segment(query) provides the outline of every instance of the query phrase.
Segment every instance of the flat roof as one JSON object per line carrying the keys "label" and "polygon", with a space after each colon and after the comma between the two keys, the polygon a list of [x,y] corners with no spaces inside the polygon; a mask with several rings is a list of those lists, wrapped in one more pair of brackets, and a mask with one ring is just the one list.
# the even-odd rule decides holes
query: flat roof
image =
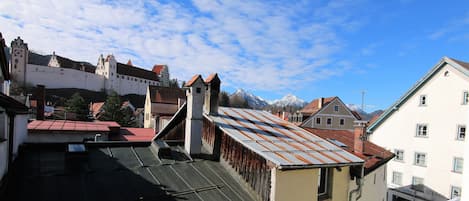
{"label": "flat roof", "polygon": [[94,122],[76,121],[62,120],[34,120],[28,124],[28,131],[87,131],[106,132],[110,131],[109,127],[120,127],[120,125],[115,122],[106,122],[104,121]]}
{"label": "flat roof", "polygon": [[270,113],[265,111],[246,109],[224,107],[220,107],[218,111],[218,115],[208,117],[214,121],[225,133],[259,155],[281,167],[297,167],[299,168],[309,166],[329,166],[346,165],[362,163],[365,162],[358,157],[331,143],[291,123],[281,119]]}
{"label": "flat roof", "polygon": [[171,156],[159,157],[152,146],[126,142],[119,145],[93,143],[86,144],[88,152],[86,155],[69,155],[65,152],[67,144],[57,145],[50,145],[26,144],[13,167],[12,176],[9,180],[6,200],[28,201],[33,200],[43,201],[60,200],[98,201],[107,200],[166,200],[170,201],[185,200],[220,201],[218,200],[247,201],[254,200],[246,190],[223,167],[220,163],[203,159],[185,160],[182,152],[183,148],[178,146],[172,146]]}

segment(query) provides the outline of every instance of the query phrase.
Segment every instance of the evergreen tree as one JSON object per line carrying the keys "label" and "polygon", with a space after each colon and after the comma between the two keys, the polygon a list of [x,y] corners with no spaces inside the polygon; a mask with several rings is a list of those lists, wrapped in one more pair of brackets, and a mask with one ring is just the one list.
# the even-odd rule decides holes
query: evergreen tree
{"label": "evergreen tree", "polygon": [[221,91],[219,95],[219,106],[229,107],[230,106],[230,102],[228,93],[224,91]]}
{"label": "evergreen tree", "polygon": [[106,121],[113,121],[118,122],[118,123],[122,121],[124,115],[121,109],[121,107],[122,103],[119,96],[116,92],[112,91],[108,96],[104,105],[103,106],[103,113],[99,119],[99,120]]}
{"label": "evergreen tree", "polygon": [[117,122],[122,126],[125,127],[136,127],[137,125],[136,118],[135,118],[133,110],[129,107],[123,107],[121,109],[123,116],[121,120]]}
{"label": "evergreen tree", "polygon": [[72,95],[70,99],[68,99],[65,103],[65,110],[68,112],[75,113],[78,120],[87,120],[87,116],[89,113],[89,109],[88,105],[83,98],[83,96],[82,98],[78,92]]}
{"label": "evergreen tree", "polygon": [[178,84],[178,80],[176,79],[173,79],[169,80],[169,87],[172,88],[180,88]]}

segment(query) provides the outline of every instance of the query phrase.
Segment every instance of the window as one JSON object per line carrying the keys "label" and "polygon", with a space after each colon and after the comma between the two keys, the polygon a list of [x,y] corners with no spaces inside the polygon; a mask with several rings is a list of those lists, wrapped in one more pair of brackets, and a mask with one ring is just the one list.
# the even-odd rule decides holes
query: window
{"label": "window", "polygon": [[116,75],[117,78],[119,78],[119,75]]}
{"label": "window", "polygon": [[417,137],[427,137],[427,125],[423,124],[417,124],[416,138]]}
{"label": "window", "polygon": [[392,179],[392,183],[398,185],[402,185],[402,173],[400,172],[395,172],[394,170],[392,177],[393,175]]}
{"label": "window", "polygon": [[414,177],[416,176],[412,177],[412,185],[416,185],[423,184],[424,179],[419,177]]}
{"label": "window", "polygon": [[322,118],[318,117],[316,119],[316,124],[320,125],[321,123],[321,119]]}
{"label": "window", "polygon": [[416,176],[412,177],[412,184],[411,188],[417,191],[423,192],[424,191],[423,186],[424,179],[419,177],[414,177]]}
{"label": "window", "polygon": [[395,149],[394,151],[395,155],[396,155],[394,159],[395,161],[399,161],[403,162],[404,160],[404,152],[403,150]]}
{"label": "window", "polygon": [[7,136],[8,136],[7,132],[3,132],[5,131],[5,127],[6,123],[5,123],[7,120],[7,118],[4,108],[0,108],[0,143],[6,140]]}
{"label": "window", "polygon": [[323,198],[328,198],[329,196],[329,185],[331,177],[330,179],[329,169],[327,168],[320,168],[318,176],[318,197]]}
{"label": "window", "polygon": [[340,125],[344,125],[345,123],[345,119],[340,119],[340,123],[339,121]]}
{"label": "window", "polygon": [[461,196],[461,188],[456,186],[451,186],[451,199],[456,198]]}
{"label": "window", "polygon": [[424,153],[416,152],[415,154],[414,161],[414,165],[421,166],[426,166],[426,154]]}
{"label": "window", "polygon": [[462,103],[463,105],[467,105],[469,102],[469,92],[468,91],[464,91],[463,94],[463,98]]}
{"label": "window", "polygon": [[197,87],[196,89],[196,93],[201,93],[201,88]]}
{"label": "window", "polygon": [[457,135],[456,139],[459,140],[463,141],[465,139],[465,135],[466,127],[463,125],[459,125],[458,128]]}
{"label": "window", "polygon": [[334,111],[337,112],[339,111],[339,106],[337,105],[334,106]]}
{"label": "window", "polygon": [[425,106],[427,104],[426,95],[421,95],[420,98],[420,104],[418,105],[422,106]]}
{"label": "window", "polygon": [[456,156],[453,160],[453,172],[458,173],[462,173],[463,171],[463,158],[457,157]]}
{"label": "window", "polygon": [[331,125],[332,123],[332,119],[331,118],[327,118],[327,122],[326,123],[327,125]]}

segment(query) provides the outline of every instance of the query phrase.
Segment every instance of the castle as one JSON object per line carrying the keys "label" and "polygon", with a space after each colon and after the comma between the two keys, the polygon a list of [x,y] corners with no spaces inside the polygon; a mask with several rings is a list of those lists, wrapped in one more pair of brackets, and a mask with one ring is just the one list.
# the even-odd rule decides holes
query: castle
{"label": "castle", "polygon": [[33,53],[28,50],[28,45],[19,37],[12,41],[11,46],[11,72],[12,80],[20,86],[34,86],[40,84],[44,85],[48,88],[74,88],[85,89],[93,91],[103,91],[107,92],[114,91],[121,95],[132,94],[137,94],[142,95],[146,94],[147,86],[169,86],[169,70],[167,65],[155,65],[151,71],[138,67],[134,66],[130,60],[125,64],[117,62],[113,55],[106,56],[100,55],[96,66],[89,63],[76,61],[56,55],[54,51],[53,55],[45,56]]}

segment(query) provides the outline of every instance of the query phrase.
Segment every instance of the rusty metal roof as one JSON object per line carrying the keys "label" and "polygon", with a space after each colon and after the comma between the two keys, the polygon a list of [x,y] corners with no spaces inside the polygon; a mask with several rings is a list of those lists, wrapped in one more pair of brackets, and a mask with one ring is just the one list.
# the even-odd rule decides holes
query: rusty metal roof
{"label": "rusty metal roof", "polygon": [[265,111],[246,109],[220,107],[217,116],[210,116],[208,117],[216,123],[225,133],[245,146],[281,168],[298,168],[347,165],[358,164],[363,163],[363,160],[335,145],[289,122],[283,120]]}

